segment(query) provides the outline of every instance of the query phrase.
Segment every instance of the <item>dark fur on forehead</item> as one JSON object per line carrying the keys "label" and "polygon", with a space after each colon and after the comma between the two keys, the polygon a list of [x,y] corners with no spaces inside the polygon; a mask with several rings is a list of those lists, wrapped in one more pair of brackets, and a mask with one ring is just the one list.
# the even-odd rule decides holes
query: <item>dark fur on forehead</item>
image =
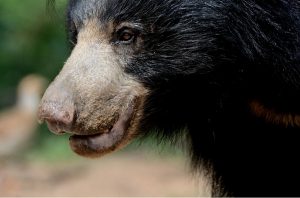
{"label": "dark fur on forehead", "polygon": [[[102,15],[104,19],[112,20],[116,23],[126,21],[143,24],[145,33],[144,38],[144,51],[135,57],[131,65],[126,66],[127,72],[139,77],[144,82],[149,85],[154,81],[157,86],[160,81],[169,81],[170,79],[179,75],[190,74],[198,72],[206,72],[210,71],[212,58],[212,54],[218,52],[221,57],[222,51],[217,46],[217,40],[224,26],[224,16],[219,17],[222,13],[223,5],[221,1],[214,1],[180,0],[146,0],[130,1],[126,0],[120,1],[113,0],[107,2],[105,11]],[[196,12],[191,12],[196,7],[201,9]],[[142,67],[137,65],[143,65]]]}
{"label": "dark fur on forehead", "polygon": [[[223,2],[219,0],[215,1],[181,0],[138,0],[134,1],[124,0],[105,0],[101,1],[95,0],[76,0],[69,1],[68,18],[68,23],[71,40],[76,44],[76,35],[78,30],[84,21],[93,18],[97,18],[100,24],[105,24],[112,21],[116,25],[122,22],[127,22],[139,24],[143,29],[144,51],[135,57],[131,64],[126,66],[126,71],[137,77],[142,81],[149,85],[153,82],[164,81],[182,74],[192,74],[199,71],[203,73],[209,72],[212,65],[212,54],[218,54],[224,56],[221,48],[216,45],[223,30],[225,18],[222,14],[225,12]],[[195,7],[200,8],[197,12],[191,12]],[[148,57],[152,57],[150,61]],[[142,67],[137,65],[145,65]]]}

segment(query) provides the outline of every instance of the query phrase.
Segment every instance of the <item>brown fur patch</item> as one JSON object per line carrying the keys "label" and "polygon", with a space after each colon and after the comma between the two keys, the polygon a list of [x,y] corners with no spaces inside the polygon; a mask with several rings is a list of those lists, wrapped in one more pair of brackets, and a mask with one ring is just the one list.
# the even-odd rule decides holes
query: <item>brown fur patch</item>
{"label": "brown fur patch", "polygon": [[255,101],[250,102],[250,108],[251,110],[257,117],[265,119],[268,122],[281,125],[288,127],[289,126],[296,127],[300,127],[300,115],[289,113],[287,113],[279,112],[274,109],[266,107],[265,105],[260,102],[255,100]]}

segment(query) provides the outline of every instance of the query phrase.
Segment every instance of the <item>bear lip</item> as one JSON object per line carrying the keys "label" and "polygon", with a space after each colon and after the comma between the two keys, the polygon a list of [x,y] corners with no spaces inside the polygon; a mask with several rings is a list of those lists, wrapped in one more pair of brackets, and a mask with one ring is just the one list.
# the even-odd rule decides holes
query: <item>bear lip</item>
{"label": "bear lip", "polygon": [[97,157],[112,151],[116,149],[123,141],[126,137],[128,129],[134,116],[134,112],[135,106],[133,101],[121,115],[110,131],[106,133],[100,133],[96,134],[86,135],[73,134],[69,139],[72,150],[76,153],[83,156],[93,157]]}

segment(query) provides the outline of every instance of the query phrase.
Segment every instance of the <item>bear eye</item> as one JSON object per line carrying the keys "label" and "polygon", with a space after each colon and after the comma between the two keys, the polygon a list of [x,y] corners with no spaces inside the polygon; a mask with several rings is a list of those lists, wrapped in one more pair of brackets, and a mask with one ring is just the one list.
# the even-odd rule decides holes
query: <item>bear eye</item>
{"label": "bear eye", "polygon": [[118,41],[123,44],[128,44],[132,43],[135,39],[136,38],[136,34],[133,30],[129,29],[121,29],[118,34]]}

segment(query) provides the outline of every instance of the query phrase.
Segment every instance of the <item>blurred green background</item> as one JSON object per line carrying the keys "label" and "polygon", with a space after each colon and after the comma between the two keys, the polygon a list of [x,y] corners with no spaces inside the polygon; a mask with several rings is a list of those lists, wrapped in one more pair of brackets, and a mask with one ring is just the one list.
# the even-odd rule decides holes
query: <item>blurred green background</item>
{"label": "blurred green background", "polygon": [[[1,40],[0,45],[0,110],[5,110],[9,107],[13,106],[16,102],[17,94],[17,86],[21,79],[25,76],[33,73],[42,75],[50,81],[56,76],[70,52],[70,48],[66,38],[65,23],[65,14],[66,0],[57,0],[55,10],[50,10],[46,9],[46,1],[36,0],[27,0],[23,1],[17,0],[0,0],[0,36]],[[63,157],[69,154],[66,142],[66,138],[58,138],[49,133],[44,124],[37,131],[34,142],[32,146],[40,148],[31,152],[42,152],[41,156],[36,153],[32,156],[44,157],[47,159]],[[44,148],[51,145],[52,141],[56,141],[57,146],[52,149]]]}
{"label": "blurred green background", "polygon": [[69,53],[69,48],[65,38],[64,17],[64,8],[66,4],[64,0],[58,0],[56,14],[51,12],[50,16],[46,11],[45,1],[29,0],[24,1],[16,0],[2,0],[0,3],[0,36],[1,40],[0,45],[0,88],[1,92],[0,103],[1,108],[13,103],[15,90],[16,86],[21,78],[27,74],[34,73],[42,74],[51,80],[56,75]]}
{"label": "blurred green background", "polygon": [[[185,161],[180,150],[172,147],[156,143],[152,138],[142,141],[136,141],[124,150],[99,160],[93,161],[76,156],[69,148],[67,136],[61,137],[51,134],[45,125],[40,125],[36,130],[26,149],[19,150],[13,157],[3,159],[0,155],[0,196],[134,196],[195,196],[194,186],[190,185]],[[56,0],[56,7],[54,11],[48,12],[46,8],[46,0],[0,0],[0,117],[0,143],[5,140],[1,130],[6,123],[2,121],[8,114],[4,113],[13,109],[17,101],[17,87],[22,78],[29,74],[38,74],[43,76],[50,82],[57,74],[70,53],[70,45],[66,39],[65,20],[65,14],[66,0]],[[119,184],[118,188],[108,186],[91,190],[89,181],[94,182],[96,174],[100,177],[111,178],[111,182],[107,181],[100,185]],[[85,173],[92,167],[97,173]],[[89,174],[90,179],[82,177]],[[55,190],[50,186],[56,186]],[[83,179],[84,184],[79,182]]]}

